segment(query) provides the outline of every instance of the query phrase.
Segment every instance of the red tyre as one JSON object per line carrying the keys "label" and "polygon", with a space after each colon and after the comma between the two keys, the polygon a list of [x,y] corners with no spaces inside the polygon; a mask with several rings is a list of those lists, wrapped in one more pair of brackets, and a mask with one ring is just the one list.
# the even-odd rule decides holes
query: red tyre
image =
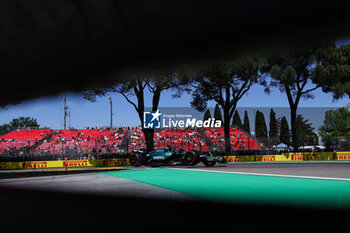
{"label": "red tyre", "polygon": [[137,153],[132,153],[129,158],[130,163],[132,166],[136,166],[137,167],[142,165],[143,158],[142,155],[141,155]]}
{"label": "red tyre", "polygon": [[193,166],[197,164],[198,162],[198,155],[195,153],[191,152],[187,152],[184,157],[184,163],[187,165],[191,165]]}

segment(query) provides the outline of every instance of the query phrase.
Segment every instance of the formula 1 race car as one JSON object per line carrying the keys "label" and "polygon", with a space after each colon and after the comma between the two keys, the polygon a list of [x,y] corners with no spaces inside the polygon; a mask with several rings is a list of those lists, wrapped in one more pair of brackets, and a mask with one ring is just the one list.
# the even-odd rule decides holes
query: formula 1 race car
{"label": "formula 1 race car", "polygon": [[162,148],[153,151],[149,153],[145,150],[134,150],[129,157],[131,165],[136,166],[147,165],[151,166],[172,165],[195,165],[200,162],[204,164],[209,167],[213,166],[217,163],[228,163],[224,158],[219,158],[211,155],[210,152],[186,151],[182,149],[172,148]]}

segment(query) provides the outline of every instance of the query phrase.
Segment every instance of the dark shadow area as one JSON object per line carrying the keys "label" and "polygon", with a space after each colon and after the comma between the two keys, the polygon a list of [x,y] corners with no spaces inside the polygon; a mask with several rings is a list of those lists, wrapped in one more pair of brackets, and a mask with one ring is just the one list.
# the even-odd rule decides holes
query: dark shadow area
{"label": "dark shadow area", "polygon": [[[0,106],[46,95],[53,95],[67,90],[78,91],[96,84],[116,82],[126,78],[130,78],[141,71],[150,71],[154,72],[180,65],[194,65],[204,62],[255,53],[269,54],[286,47],[291,47],[311,43],[315,44],[350,35],[350,17],[348,4],[338,0],[329,1],[325,4],[315,0],[272,0],[264,1],[242,0],[226,2],[203,1],[119,0],[79,0],[25,1],[4,0],[0,1],[0,75],[1,79],[0,94]],[[315,228],[340,228],[348,225],[348,211],[306,209],[269,206],[239,205],[215,203],[203,201],[181,202],[137,198],[96,196],[0,188],[0,217],[4,229],[29,231],[36,229],[61,232],[77,230],[81,232],[96,230],[94,232],[129,230],[175,230],[191,229],[202,230],[226,228],[231,230],[260,231],[263,227],[270,231],[315,230]]]}
{"label": "dark shadow area", "polygon": [[202,201],[181,202],[177,201],[168,201],[145,198],[111,197],[35,191],[16,189],[0,189],[0,196],[2,203],[0,214],[1,219],[6,221],[7,226],[15,226],[19,230],[40,226],[44,228],[53,227],[53,231],[76,230],[82,231],[107,230],[115,230],[123,227],[124,230],[165,229],[179,230],[188,229],[204,230],[213,229],[239,229],[247,231],[267,229],[271,231],[285,229],[314,229],[320,227],[324,229],[335,226],[340,227],[346,224],[349,212],[307,209],[300,209],[258,205],[225,204]]}
{"label": "dark shadow area", "polygon": [[120,169],[115,169],[107,168],[105,169],[101,168],[97,170],[99,171],[93,169],[79,170],[70,170],[66,171],[63,169],[60,171],[48,171],[50,170],[44,171],[19,171],[21,172],[15,171],[9,171],[1,172],[0,175],[0,179],[15,178],[34,177],[52,176],[63,175],[81,174],[88,173],[94,173],[98,172],[113,171],[118,170]]}
{"label": "dark shadow area", "polygon": [[304,1],[300,0],[280,1],[276,0],[262,1],[247,0],[227,1],[220,3],[209,1],[162,1],[158,0],[146,1],[102,0],[98,1],[88,0],[19,1],[5,0],[0,2],[0,27],[2,31],[0,49],[1,53],[0,60],[1,74],[0,105],[46,95],[56,94],[65,90],[80,90],[85,87],[106,82],[114,82],[142,71],[154,71],[176,66],[180,64],[191,65],[202,62],[254,53],[272,53],[279,50],[283,47],[296,46],[308,43],[318,43],[349,35],[350,18],[346,1],[328,1],[325,5],[315,0]]}

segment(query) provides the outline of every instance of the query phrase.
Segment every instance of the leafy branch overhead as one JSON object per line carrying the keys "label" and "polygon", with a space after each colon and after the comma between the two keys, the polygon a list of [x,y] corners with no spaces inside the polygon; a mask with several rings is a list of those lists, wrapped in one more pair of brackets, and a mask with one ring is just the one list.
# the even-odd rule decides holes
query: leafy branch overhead
{"label": "leafy branch overhead", "polygon": [[215,64],[209,64],[205,67],[197,70],[193,72],[193,78],[192,85],[193,89],[191,106],[199,111],[204,111],[207,107],[208,101],[214,101],[223,109],[223,116],[225,140],[225,152],[229,154],[231,149],[230,142],[230,122],[234,112],[235,112],[238,101],[247,93],[253,84],[259,83],[263,83],[261,70],[266,64],[266,60],[259,57],[248,57],[244,58],[238,59],[232,61],[213,63]]}
{"label": "leafy branch overhead", "polygon": [[266,91],[269,92],[271,87],[279,89],[281,93],[285,93],[290,107],[291,119],[292,142],[295,149],[299,146],[297,126],[297,111],[301,98],[307,99],[314,98],[313,91],[321,87],[321,83],[315,83],[315,79],[312,78],[313,71],[320,63],[317,57],[317,53],[328,50],[334,47],[334,44],[329,44],[319,45],[315,44],[296,48],[283,50],[276,56],[269,57],[265,72],[267,74],[271,77],[271,81],[266,87]]}
{"label": "leafy branch overhead", "polygon": [[350,45],[346,45],[338,48],[332,47],[325,49],[319,49],[316,54],[318,60],[318,64],[313,71],[312,76],[312,80],[322,86],[322,90],[327,93],[330,92],[333,94],[333,99],[338,99],[346,96],[350,97]]}
{"label": "leafy branch overhead", "polygon": [[[92,102],[96,102],[97,97],[101,97],[105,96],[109,93],[118,93],[122,95],[128,103],[132,105],[138,114],[140,121],[141,125],[143,125],[143,120],[145,108],[145,91],[148,90],[152,95],[152,111],[156,111],[158,109],[161,93],[166,90],[171,89],[177,90],[179,96],[182,92],[182,88],[180,91],[180,85],[182,84],[181,77],[179,72],[170,72],[166,73],[153,75],[141,75],[141,77],[136,78],[126,81],[120,83],[100,86],[83,90],[83,97],[88,100]],[[147,148],[152,151],[154,146],[153,137],[154,129],[144,129]]]}
{"label": "leafy branch overhead", "polygon": [[261,76],[260,70],[262,66],[264,66],[266,61],[262,58],[244,58],[233,61],[222,63],[209,64],[207,67],[195,72],[193,86],[195,89],[193,93],[193,100],[191,104],[196,110],[202,111],[206,109],[208,100],[212,100],[219,104],[223,108],[230,108],[230,116],[232,117],[237,103],[248,91],[254,83],[258,83]]}

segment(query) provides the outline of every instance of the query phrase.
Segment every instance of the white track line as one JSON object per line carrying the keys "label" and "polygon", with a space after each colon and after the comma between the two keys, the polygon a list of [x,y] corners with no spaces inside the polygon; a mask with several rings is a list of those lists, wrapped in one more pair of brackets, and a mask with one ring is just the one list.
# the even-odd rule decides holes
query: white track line
{"label": "white track line", "polygon": [[267,176],[281,177],[294,178],[312,179],[329,180],[350,181],[350,178],[345,178],[327,177],[308,176],[286,175],[278,174],[260,173],[242,172],[221,171],[208,170],[204,169],[191,169],[173,168],[167,168],[165,169],[182,170],[198,171],[209,172],[218,173],[237,174],[248,175]]}

